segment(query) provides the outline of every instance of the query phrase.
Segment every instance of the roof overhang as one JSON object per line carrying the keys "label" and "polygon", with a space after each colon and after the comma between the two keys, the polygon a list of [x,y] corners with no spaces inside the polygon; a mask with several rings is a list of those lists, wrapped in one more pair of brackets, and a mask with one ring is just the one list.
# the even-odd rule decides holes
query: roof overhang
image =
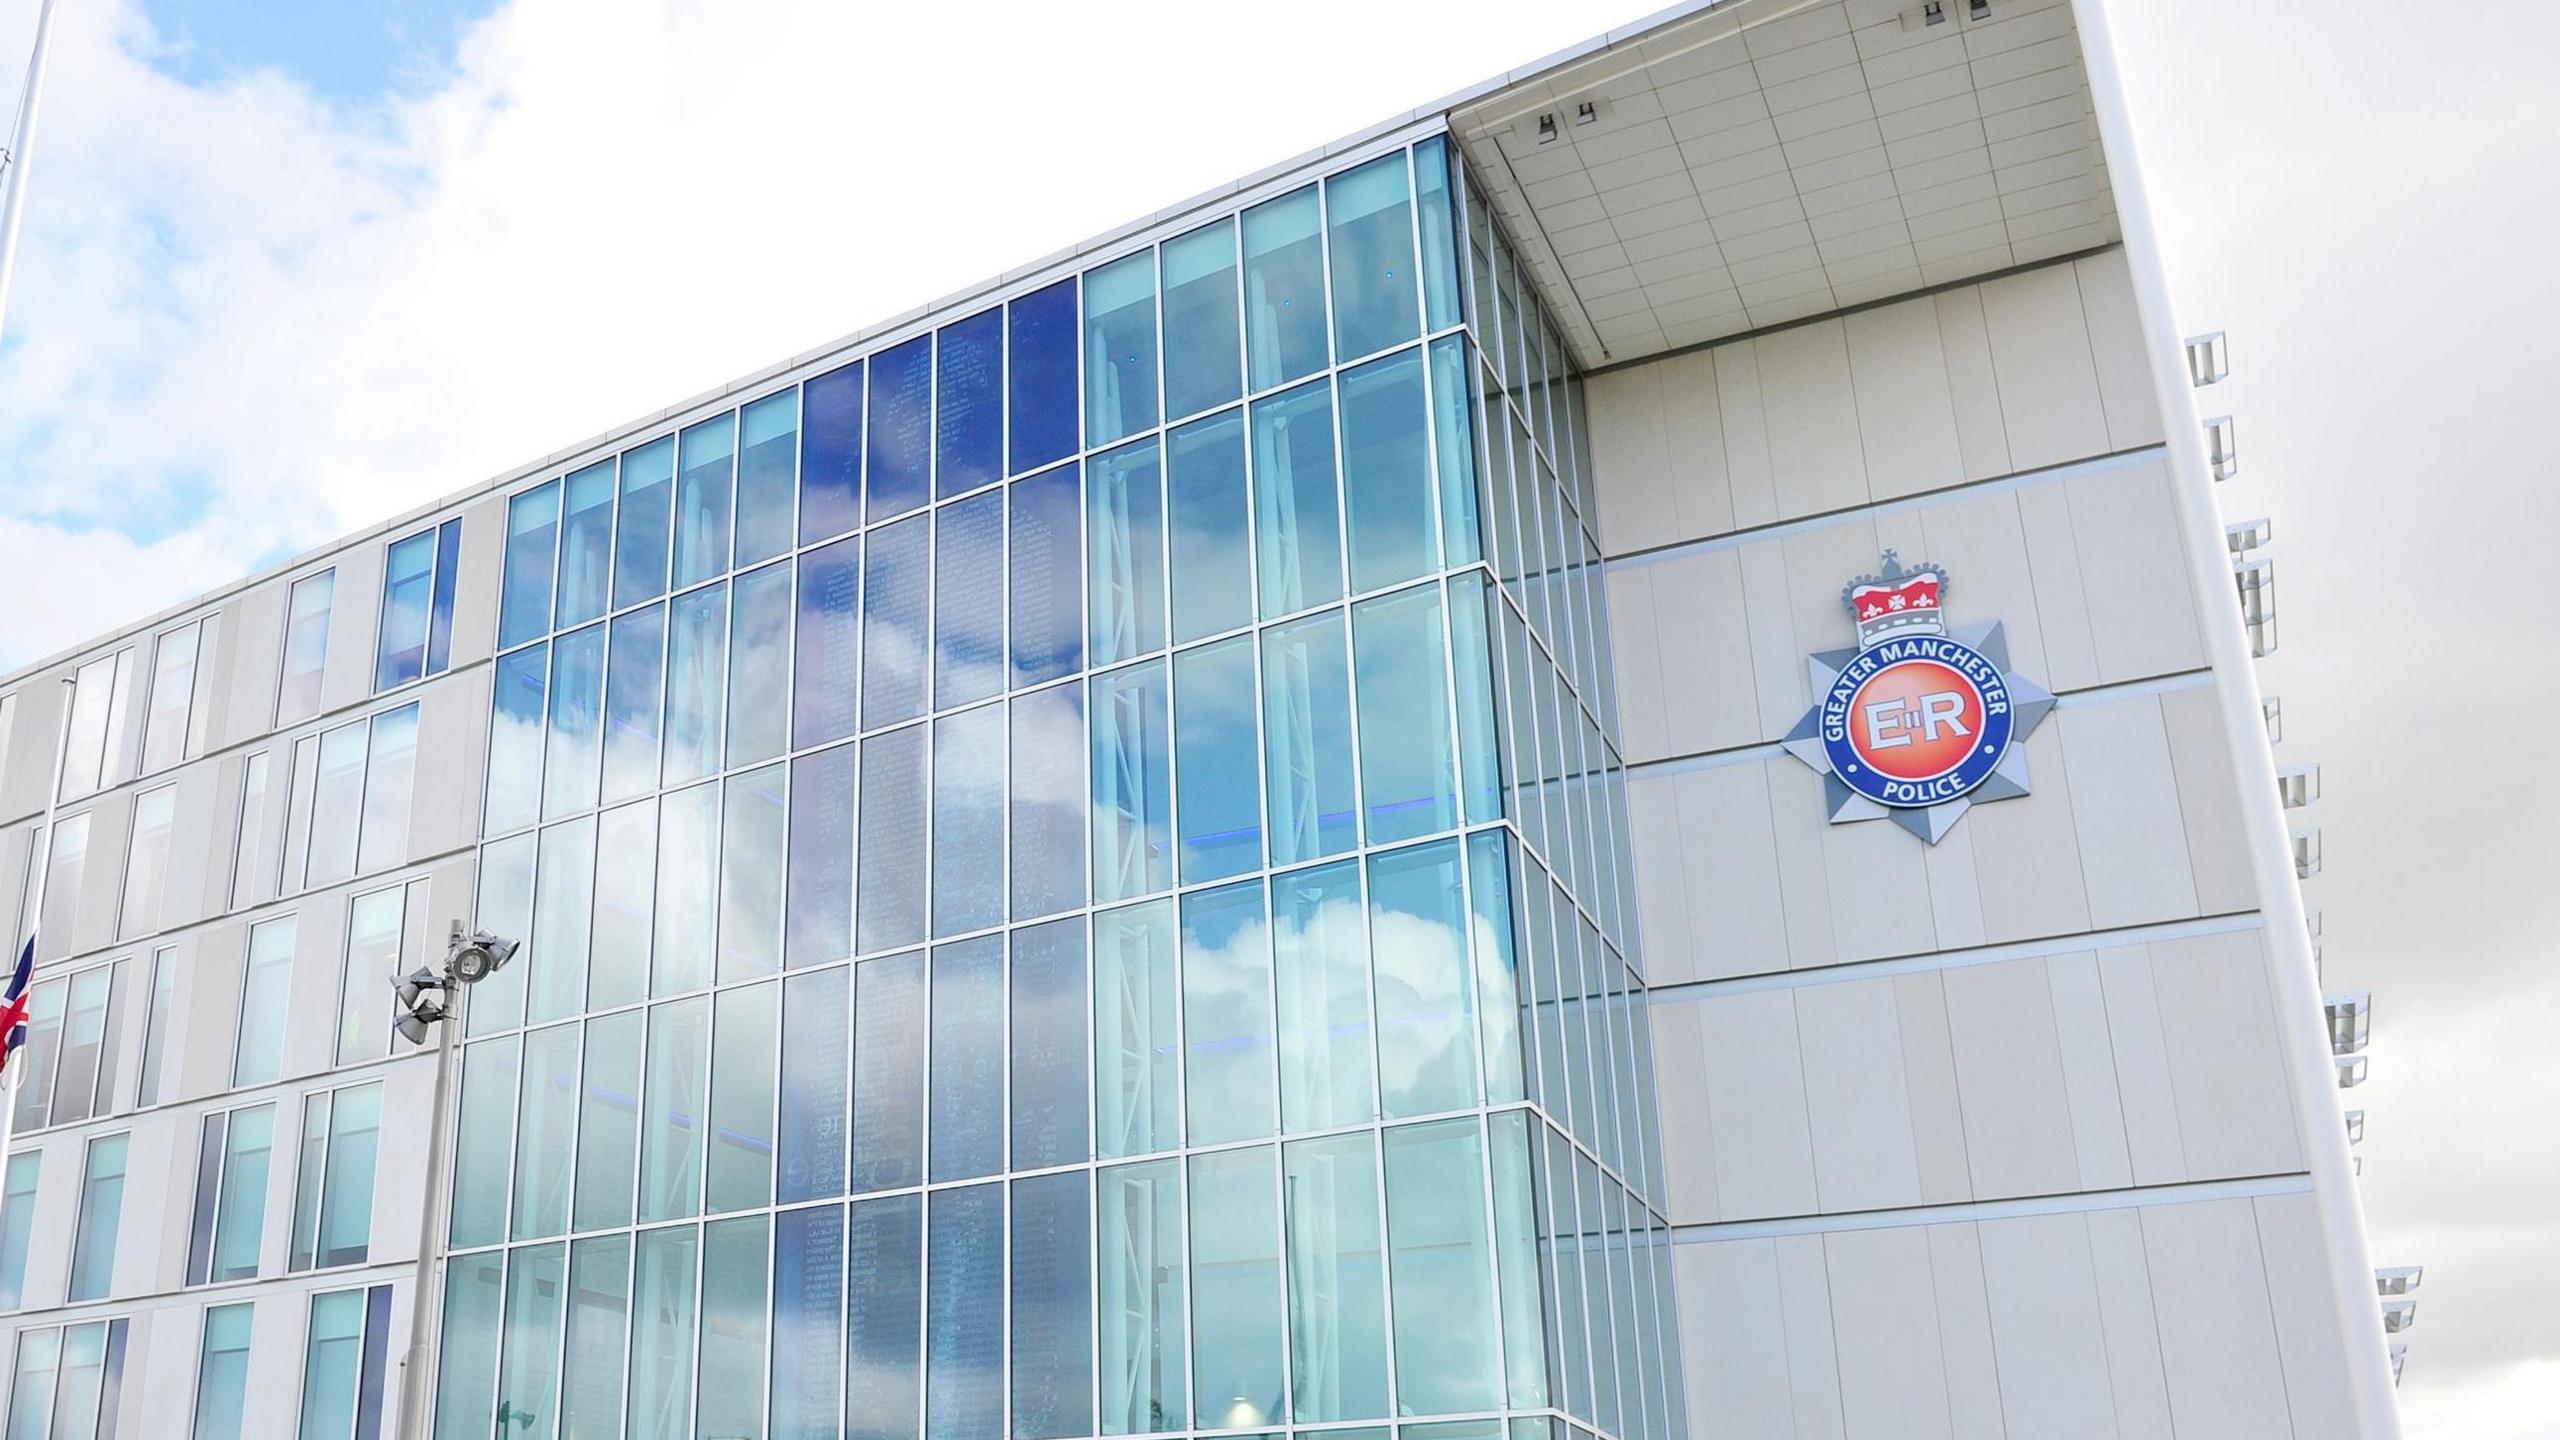
{"label": "roof overhang", "polygon": [[1588,367],[1632,360],[2105,245],[2119,236],[2069,0],[1725,0],[1672,14],[1453,106],[1448,123],[1581,361]]}

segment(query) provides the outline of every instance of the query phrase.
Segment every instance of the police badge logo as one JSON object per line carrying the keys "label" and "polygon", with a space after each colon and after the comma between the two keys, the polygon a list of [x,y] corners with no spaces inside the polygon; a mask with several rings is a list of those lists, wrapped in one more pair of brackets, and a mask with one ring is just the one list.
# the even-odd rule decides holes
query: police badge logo
{"label": "police badge logo", "polygon": [[1973,804],[2025,796],[2030,786],[2023,742],[2052,708],[2055,698],[2038,684],[2009,672],[2004,630],[1998,622],[1949,631],[1940,608],[1950,585],[1944,568],[1926,562],[1907,568],[1887,549],[1880,574],[1859,577],[1844,587],[1841,598],[1857,623],[1858,647],[1815,654],[1808,659],[1815,704],[1781,742],[1787,751],[1824,774],[1827,806],[1832,824],[1887,818],[1934,845]]}

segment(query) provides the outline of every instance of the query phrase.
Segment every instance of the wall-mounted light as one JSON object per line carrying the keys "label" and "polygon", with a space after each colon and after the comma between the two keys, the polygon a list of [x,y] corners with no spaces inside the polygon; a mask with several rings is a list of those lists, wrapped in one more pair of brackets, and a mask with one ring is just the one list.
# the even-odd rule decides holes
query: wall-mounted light
{"label": "wall-mounted light", "polygon": [[2280,696],[2268,695],[2262,699],[2262,714],[2270,745],[2281,743],[2283,735],[2282,710]]}
{"label": "wall-mounted light", "polygon": [[2365,1118],[2366,1112],[2361,1109],[2349,1109],[2344,1112],[2344,1119],[2350,1146],[2359,1145],[2364,1135]]}
{"label": "wall-mounted light", "polygon": [[2378,1293],[2383,1297],[2403,1296],[2419,1288],[2423,1275],[2423,1265],[2405,1265],[2378,1268],[2375,1272]]}
{"label": "wall-mounted light", "polygon": [[2369,1043],[2371,1016],[2371,994],[2368,989],[2324,996],[2324,1006],[2333,1054],[2342,1056],[2363,1052]]}
{"label": "wall-mounted light", "polygon": [[2414,1327],[2417,1303],[2413,1298],[2397,1297],[2382,1301],[2382,1313],[2384,1328],[2387,1334],[2399,1334]]}
{"label": "wall-mounted light", "polygon": [[2271,518],[2262,517],[2226,525],[2226,547],[2232,555],[2237,556],[2273,543]]}
{"label": "wall-mounted light", "polygon": [[2289,809],[2299,809],[2317,802],[2321,797],[2321,770],[2317,762],[2279,768],[2277,778],[2279,794],[2285,807]]}
{"label": "wall-mounted light", "polygon": [[2333,1057],[2339,1088],[2350,1089],[2363,1083],[2367,1077],[2367,1055],[2360,1053],[2355,1055]]}
{"label": "wall-mounted light", "polygon": [[2188,338],[2185,342],[2192,384],[2197,387],[2212,385],[2226,378],[2228,373],[2227,344],[2225,332],[2217,332]]}
{"label": "wall-mounted light", "polygon": [[2276,610],[2274,596],[2274,565],[2271,557],[2234,562],[2235,581],[2253,656],[2263,658],[2277,649]]}
{"label": "wall-mounted light", "polygon": [[1945,24],[1947,17],[1944,0],[1926,0],[1923,4],[1901,13],[1900,18],[1904,31],[1916,31]]}
{"label": "wall-mounted light", "polygon": [[2307,880],[2317,875],[2322,867],[2322,843],[2320,830],[2315,826],[2291,832],[2291,848],[2298,879]]}
{"label": "wall-mounted light", "polygon": [[2227,415],[2206,419],[2204,426],[2212,474],[2215,481],[2226,481],[2238,474],[2239,464],[2236,449],[2236,432],[2233,418]]}

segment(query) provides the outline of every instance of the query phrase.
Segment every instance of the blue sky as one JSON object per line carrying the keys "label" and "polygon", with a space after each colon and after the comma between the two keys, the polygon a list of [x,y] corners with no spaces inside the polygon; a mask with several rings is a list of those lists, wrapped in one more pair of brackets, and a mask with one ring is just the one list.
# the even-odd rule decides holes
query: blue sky
{"label": "blue sky", "polygon": [[192,85],[214,85],[248,71],[271,68],[287,73],[322,97],[349,105],[370,105],[392,92],[413,93],[443,84],[452,74],[455,46],[467,24],[495,8],[485,0],[207,0],[149,0],[143,9],[168,48],[152,57],[157,68]]}

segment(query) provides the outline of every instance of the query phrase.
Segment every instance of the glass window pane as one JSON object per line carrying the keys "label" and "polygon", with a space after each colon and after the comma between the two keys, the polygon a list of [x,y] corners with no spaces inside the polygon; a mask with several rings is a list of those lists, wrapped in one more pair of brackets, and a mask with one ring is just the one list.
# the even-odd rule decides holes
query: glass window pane
{"label": "glass window pane", "polygon": [[1091,1394],[1092,1322],[1087,1174],[1079,1170],[1020,1180],[1012,1187],[1010,1357],[1013,1410],[1012,1433],[1017,1440],[1059,1440],[1091,1434],[1093,1425]]}
{"label": "glass window pane", "polygon": [[1237,562],[1247,551],[1250,501],[1245,466],[1243,414],[1232,410],[1174,431],[1168,442],[1168,491],[1173,637],[1176,644],[1235,628],[1253,619],[1252,567]]}
{"label": "glass window pane", "polygon": [[1353,769],[1350,684],[1345,617],[1339,609],[1267,629],[1262,640],[1262,695],[1266,778],[1271,820],[1272,864],[1284,865],[1349,850],[1358,844],[1358,810]]}
{"label": "glass window pane", "polygon": [[[512,1423],[520,1415],[526,1424],[539,1424],[556,1415],[560,1380],[560,1354],[565,1248],[556,1243],[523,1247],[510,1251],[505,1284],[504,1337],[502,1341],[497,1414]],[[322,1305],[340,1298],[357,1299],[360,1291],[315,1298],[313,1312],[314,1350],[318,1349]],[[309,1393],[306,1385],[305,1434],[309,1434]]]}
{"label": "glass window pane", "polygon": [[447,520],[438,527],[434,582],[432,592],[429,634],[425,659],[425,674],[442,674],[449,666],[452,621],[457,590],[461,531],[461,520]]}
{"label": "glass window pane", "polygon": [[729,566],[731,543],[732,479],[736,445],[736,418],[733,412],[689,426],[678,437],[678,475],[674,531],[674,587],[681,589],[723,573]]}
{"label": "glass window pane", "polygon": [[1328,363],[1320,205],[1315,185],[1243,212],[1244,287],[1249,388],[1258,391],[1319,370]]}
{"label": "glass window pane", "polygon": [[927,727],[919,725],[862,742],[856,897],[856,950],[868,952],[916,942],[924,937],[927,866],[925,827],[927,815],[926,765]]}
{"label": "glass window pane", "polygon": [[605,812],[598,819],[598,859],[590,950],[589,1009],[602,1009],[638,1001],[647,991],[651,952],[657,852],[657,804],[652,799]]}
{"label": "glass window pane", "polygon": [[[396,887],[358,896],[351,900],[335,1053],[339,1066],[387,1054],[390,1040],[391,1001],[385,992],[392,978],[401,972],[401,946],[405,913],[405,891]],[[148,1104],[157,1098],[157,1075],[148,1076],[141,1103]],[[175,966],[155,960],[155,992]],[[146,1039],[146,1067],[158,1055],[161,1042]],[[159,1030],[160,1006],[155,1004],[154,1030]]]}
{"label": "glass window pane", "polygon": [[384,690],[427,674],[427,652],[434,594],[437,533],[431,528],[389,544],[386,551],[384,587],[379,629],[375,690]]}
{"label": "glass window pane", "polygon": [[791,977],[785,987],[782,1036],[777,1199],[786,1204],[845,1193],[849,1107],[851,970],[847,967],[835,967]]}
{"label": "glass window pane", "polygon": [[775,1085],[780,1001],[778,986],[767,984],[720,992],[713,1038],[707,1211],[716,1212],[761,1207],[772,1203],[773,1190]]}
{"label": "glass window pane", "polygon": [[636,1009],[590,1020],[586,1025],[583,1074],[579,1098],[572,1225],[579,1230],[629,1223],[632,1213],[640,1121],[640,1086],[644,1014]]}
{"label": "glass window pane", "polygon": [[559,1434],[564,1437],[621,1435],[623,1372],[630,1307],[631,1236],[611,1234],[571,1244]]}
{"label": "glass window pane", "polygon": [[290,589],[278,695],[277,724],[287,725],[316,713],[320,707],[334,591],[334,568],[296,581]]}
{"label": "glass window pane", "polygon": [[1367,1418],[1386,1414],[1386,1324],[1378,1212],[1378,1178],[1374,1132],[1365,1132],[1292,1142],[1283,1147],[1289,1275],[1292,1279],[1289,1317],[1295,1413],[1301,1421]]}
{"label": "glass window pane", "polygon": [[1235,223],[1222,219],[1163,243],[1165,413],[1177,419],[1239,397],[1240,347]]}
{"label": "glass window pane", "polygon": [[1253,410],[1253,464],[1259,581],[1263,615],[1277,616],[1333,601],[1343,594],[1335,451],[1329,387],[1320,382],[1256,404]]}
{"label": "glass window pane", "polygon": [[252,1277],[258,1273],[276,1108],[271,1103],[231,1113],[227,1127],[209,1279],[217,1282]]}
{"label": "glass window pane", "polygon": [[[271,751],[259,751],[244,761],[229,906],[236,910],[273,895],[278,874],[268,846],[271,801],[269,792]],[[497,677],[502,684],[508,672],[501,661]],[[496,779],[497,767],[494,755],[491,768],[492,779]]]}
{"label": "glass window pane", "polygon": [[1087,273],[1084,278],[1086,424],[1091,444],[1104,444],[1152,427],[1157,420],[1156,265],[1154,250],[1147,249]]}
{"label": "glass window pane", "polygon": [[404,862],[408,855],[408,832],[414,775],[419,708],[414,703],[375,715],[370,722],[369,760],[364,780],[360,826],[355,856],[355,870],[368,873]]}
{"label": "glass window pane", "polygon": [[448,1262],[440,1334],[445,1338],[440,1350],[434,1407],[436,1440],[486,1440],[497,1403],[498,1342],[502,1333],[503,1251],[453,1256]]}
{"label": "glass window pane", "polygon": [[852,1189],[861,1193],[918,1184],[923,1178],[923,1134],[926,1051],[926,975],[924,955],[921,951],[863,961],[855,970]]}
{"label": "glass window pane", "polygon": [[805,544],[849,532],[859,524],[865,369],[860,360],[806,381],[802,392],[806,412],[800,438],[799,511],[798,539]]}
{"label": "glass window pane", "polygon": [[1435,331],[1460,322],[1458,299],[1459,273],[1455,250],[1455,214],[1447,139],[1436,135],[1417,144],[1413,150],[1418,198],[1419,233],[1426,328]]}
{"label": "glass window pane", "polygon": [[788,746],[791,682],[792,564],[786,561],[738,577],[733,583],[726,730],[726,764],[731,767],[753,764],[780,755]]}
{"label": "glass window pane", "polygon": [[1187,1059],[1185,1088],[1191,1144],[1206,1144],[1271,1135],[1276,1125],[1272,1051],[1271,966],[1261,884],[1248,883],[1182,897],[1183,1026]]}
{"label": "glass window pane", "polygon": [[615,618],[610,627],[610,651],[603,731],[601,799],[608,804],[645,794],[657,786],[660,763],[660,726],[666,643],[666,611],[662,605],[655,605]]}
{"label": "glass window pane", "polygon": [[798,608],[792,701],[793,745],[806,747],[853,734],[857,727],[857,678],[859,655],[860,540],[850,537],[804,555],[800,560]]}
{"label": "glass window pane", "polygon": [[1094,898],[1104,902],[1165,889],[1172,885],[1170,748],[1166,673],[1159,661],[1094,678],[1089,780],[1092,802]]}
{"label": "glass window pane", "polygon": [[709,985],[713,974],[714,906],[718,876],[719,785],[708,784],[667,795],[661,802],[661,823],[658,849],[654,953],[650,994],[660,996],[683,993]]}
{"label": "glass window pane", "polygon": [[1001,1184],[931,1192],[927,1279],[926,1434],[929,1440],[983,1440],[1000,1432],[1004,1410],[1003,1343],[1004,1195]]}
{"label": "glass window pane", "polygon": [[940,498],[964,493],[1002,477],[1004,355],[1003,317],[999,310],[991,309],[941,328],[936,335],[935,497]]}
{"label": "glass window pane", "polygon": [[450,1212],[450,1243],[457,1248],[493,1244],[506,1238],[508,1210],[508,1176],[513,1152],[521,1040],[513,1036],[467,1045],[462,1059],[458,1133],[454,1155],[454,1187]]}
{"label": "glass window pane", "polygon": [[245,1302],[207,1308],[198,1361],[192,1440],[241,1440],[248,1381],[248,1367],[255,1303]]}
{"label": "glass window pane", "polygon": [[762,1440],[764,1429],[768,1286],[769,1223],[765,1216],[752,1216],[704,1226],[702,1300],[696,1440]]}
{"label": "glass window pane", "polygon": [[24,1275],[42,1154],[41,1149],[31,1149],[8,1157],[4,1180],[0,1186],[0,1228],[0,1310],[15,1310],[22,1304]]}
{"label": "glass window pane", "polygon": [[1369,843],[1378,844],[1453,827],[1458,815],[1446,687],[1439,587],[1427,586],[1355,605],[1353,623],[1364,810]]}
{"label": "glass window pane", "polygon": [[779,968],[785,880],[785,767],[776,764],[726,780],[722,844],[718,979],[730,981],[775,973]]}
{"label": "glass window pane", "polygon": [[309,844],[303,882],[311,887],[334,883],[355,874],[362,811],[363,779],[367,745],[365,724],[360,721],[330,730],[321,735],[310,816]]}
{"label": "glass window pane", "polygon": [[1005,682],[1004,495],[992,491],[934,511],[933,603],[934,629],[933,703],[938,710],[969,703],[1000,692]]}
{"label": "glass window pane", "polygon": [[553,1237],[566,1231],[570,1197],[572,1128],[578,1103],[580,1026],[569,1024],[531,1032],[524,1040],[522,1093],[518,1105],[510,1234],[516,1239]]}
{"label": "glass window pane", "polygon": [[173,785],[138,794],[134,804],[117,934],[127,938],[156,931],[162,924],[172,826],[178,789]]}
{"label": "glass window pane", "polygon": [[1467,958],[1459,845],[1454,840],[1373,857],[1370,863],[1371,939],[1380,1037],[1382,1110],[1388,1116],[1430,1113],[1472,1105],[1476,1098],[1476,1039]]}
{"label": "glass window pane", "polygon": [[1085,898],[1085,803],[1083,687],[1079,681],[1015,697],[1010,706],[1011,758],[1010,820],[1012,913],[1016,919],[1028,919],[1078,906]]}
{"label": "glass window pane", "polygon": [[1436,539],[1439,525],[1433,494],[1422,352],[1414,348],[1343,373],[1340,377],[1344,482],[1349,515],[1351,587],[1366,592],[1437,569]]}
{"label": "glass window pane", "polygon": [[1163,502],[1156,443],[1152,438],[1096,458],[1091,465],[1087,525],[1090,553],[1088,617],[1092,663],[1102,665],[1161,649],[1165,645]]}
{"label": "glass window pane", "polygon": [[1083,668],[1080,468],[1072,463],[1014,483],[1010,488],[1009,585],[1011,683],[1018,686],[1038,683]]}
{"label": "glass window pane", "polygon": [[1002,936],[991,935],[934,949],[931,958],[931,1178],[940,1181],[990,1174],[1002,1168],[1004,1108],[1004,945]]}
{"label": "glass window pane", "polygon": [[1415,243],[1411,223],[1410,184],[1405,154],[1392,153],[1328,178],[1325,184],[1333,287],[1332,296],[1339,353],[1345,357],[1363,356],[1416,335]]}
{"label": "glass window pane", "polygon": [[293,960],[298,934],[297,917],[287,916],[250,927],[241,1013],[236,1039],[233,1085],[243,1087],[267,1083],[280,1076],[284,1035],[288,1018]]}
{"label": "glass window pane", "polygon": [[1087,1056],[1085,929],[1082,920],[1071,918],[1012,932],[1008,1008],[1012,1164],[1015,1169],[1039,1168],[1088,1159]]}
{"label": "glass window pane", "polygon": [[794,387],[763,398],[741,409],[735,533],[735,563],[742,567],[790,550],[795,532],[793,510],[796,483],[800,392]]}
{"label": "glass window pane", "polygon": [[673,506],[676,441],[672,434],[625,452],[620,457],[620,497],[616,522],[613,599],[617,610],[664,593],[667,588],[669,535]]}
{"label": "glass window pane", "polygon": [[724,685],[727,667],[726,655],[728,586],[717,584],[682,595],[672,601],[666,679],[664,784],[676,785],[714,773],[720,768]]}
{"label": "glass window pane", "polygon": [[683,1440],[692,1433],[699,1236],[695,1227],[687,1225],[640,1232],[635,1245],[633,1292],[633,1330],[629,1366],[626,1440]]}
{"label": "glass window pane", "polygon": [[[371,1221],[382,1114],[382,1087],[379,1083],[340,1090],[331,1105],[326,1181],[319,1216],[318,1264],[332,1266],[363,1263],[369,1257]],[[565,1173],[566,1145],[561,1146]]]}
{"label": "glass window pane", "polygon": [[54,1389],[63,1332],[59,1326],[25,1330],[19,1338],[6,1435],[8,1440],[45,1440],[54,1399]]}
{"label": "glass window pane", "polygon": [[1504,787],[1491,635],[1493,608],[1500,604],[1478,570],[1452,576],[1449,582],[1451,665],[1456,684],[1458,733],[1466,819],[1470,823],[1483,823],[1502,818]]}
{"label": "glass window pane", "polygon": [[1213,880],[1259,867],[1263,852],[1257,750],[1255,658],[1252,636],[1239,636],[1175,656],[1175,745],[1182,853],[1181,878],[1186,883]]}
{"label": "glass window pane", "polygon": [[710,1003],[707,996],[657,1006],[650,1010],[642,1141],[639,1217],[643,1222],[691,1216],[700,1212],[704,1138],[704,1106]]}
{"label": "glass window pane", "polygon": [[1494,1242],[1502,1316],[1509,1401],[1516,1409],[1543,1406],[1549,1402],[1547,1332],[1553,1328],[1553,1318],[1544,1305],[1537,1265],[1537,1236],[1533,1166],[1528,1137],[1529,1112],[1514,1110],[1488,1116],[1494,1213]]}
{"label": "glass window pane", "polygon": [[1179,1143],[1177,962],[1171,901],[1162,901],[1094,915],[1093,940],[1097,1153],[1107,1158],[1167,1150]]}
{"label": "glass window pane", "polygon": [[210,645],[202,621],[170,630],[159,637],[154,648],[154,671],[150,683],[141,771],[149,774],[176,763],[202,744],[201,708],[196,703],[199,654]]}
{"label": "glass window pane", "polygon": [[1450,336],[1434,342],[1430,348],[1431,382],[1435,459],[1446,564],[1454,566],[1475,562],[1483,557],[1477,493],[1481,456],[1476,446],[1472,422],[1475,406],[1470,386],[1474,374],[1463,337]]}
{"label": "glass window pane", "polygon": [[862,725],[871,729],[923,713],[925,706],[927,605],[930,592],[928,519],[921,517],[867,534],[863,591]]}
{"label": "glass window pane", "polygon": [[846,1407],[850,1423],[847,1440],[917,1440],[922,1396],[923,1227],[921,1194],[909,1194],[856,1203],[849,1208],[847,1248],[848,1273],[863,1278],[847,1290]]}
{"label": "glass window pane", "polygon": [[1384,1145],[1399,1404],[1408,1413],[1448,1413],[1500,1408],[1504,1397],[1495,1327],[1496,1303],[1478,1123],[1473,1117],[1385,1130]]}
{"label": "glass window pane", "polygon": [[1102,1432],[1112,1435],[1183,1429],[1190,1420],[1185,1333],[1186,1293],[1180,1173],[1174,1160],[1099,1170],[1096,1233]]}
{"label": "glass window pane", "polygon": [[1290,1131],[1324,1129],[1371,1120],[1377,1113],[1370,1035],[1371,1025],[1366,928],[1356,859],[1272,878],[1273,940],[1280,1037],[1281,1119]]}
{"label": "glass window pane", "polygon": [[554,480],[515,495],[509,503],[497,645],[503,650],[549,633],[555,589],[554,576],[560,538],[561,484]]}
{"label": "glass window pane", "polygon": [[528,1017],[536,1023],[569,1016],[584,1008],[593,910],[596,821],[591,816],[542,831],[538,860],[534,921],[529,943],[518,964],[526,971]]}
{"label": "glass window pane", "polygon": [[617,465],[610,457],[572,473],[566,480],[554,625],[563,627],[581,624],[605,613],[609,596]]}
{"label": "glass window pane", "polygon": [[83,1120],[111,1110],[116,1074],[116,1033],[109,1007],[118,986],[120,965],[89,967],[69,980],[67,1002],[57,1034],[60,1057],[54,1084],[55,1103],[49,1120],[57,1124]]}
{"label": "glass window pane", "polygon": [[771,1433],[779,1440],[836,1440],[843,1417],[842,1345],[844,1338],[845,1258],[844,1207],[829,1205],[782,1212],[774,1217],[772,1354],[768,1382],[771,1410]]}
{"label": "glass window pane", "polygon": [[[177,968],[176,947],[164,946],[154,951],[151,961],[145,1004],[143,1047],[137,1080],[136,1107],[158,1105],[164,1098],[169,1034],[178,1019],[174,1006],[174,987]],[[387,1045],[387,1002],[379,988],[368,987],[378,1019],[375,1037],[380,1045]],[[375,977],[389,974],[388,965],[374,970]]]}
{"label": "glass window pane", "polygon": [[1009,423],[1008,438],[1009,471],[1017,474],[1074,453],[1078,446],[1077,282],[1071,277],[1011,301],[1008,306]]}
{"label": "glass window pane", "polygon": [[1516,910],[1511,897],[1509,843],[1504,832],[1484,832],[1468,837],[1473,968],[1482,1040],[1486,1099],[1491,1105],[1526,1098],[1521,1009],[1529,994],[1519,975],[1514,940]]}
{"label": "glass window pane", "polygon": [[931,455],[933,372],[933,337],[925,334],[870,357],[870,415],[865,441],[865,488],[867,516],[873,524],[915,508],[928,498]]}
{"label": "glass window pane", "polygon": [[852,951],[852,887],[855,822],[856,746],[847,743],[792,761],[785,945],[785,964],[794,968],[847,957]]}
{"label": "glass window pane", "polygon": [[1279,1423],[1285,1414],[1283,1310],[1281,1288],[1279,1198],[1274,1153],[1269,1147],[1197,1156],[1190,1161],[1192,1344],[1204,1421],[1228,1429]]}
{"label": "glass window pane", "polygon": [[112,1287],[130,1135],[120,1134],[95,1138],[87,1145],[66,1298],[75,1303],[104,1297]]}
{"label": "glass window pane", "polygon": [[28,1034],[22,1048],[27,1051],[12,1113],[13,1128],[20,1131],[37,1129],[53,1123],[53,1102],[63,1014],[68,990],[67,982],[58,980],[34,986],[27,1023]]}

